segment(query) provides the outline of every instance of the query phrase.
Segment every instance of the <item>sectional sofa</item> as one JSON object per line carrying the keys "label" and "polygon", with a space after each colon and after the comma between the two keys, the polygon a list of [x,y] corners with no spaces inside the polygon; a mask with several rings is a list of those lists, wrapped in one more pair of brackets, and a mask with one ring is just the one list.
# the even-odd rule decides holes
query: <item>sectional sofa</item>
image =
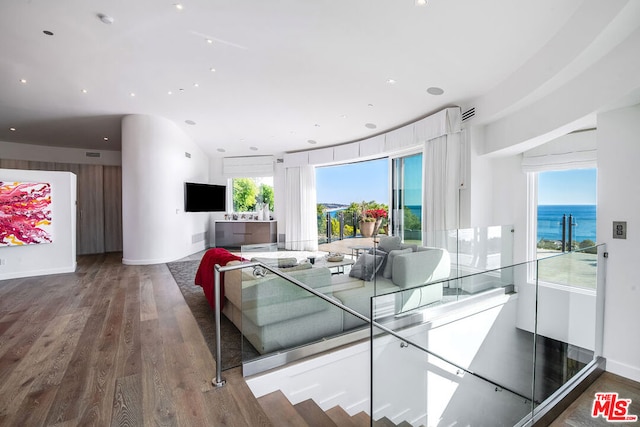
{"label": "sectional sofa", "polygon": [[[443,293],[442,283],[423,285],[448,279],[451,271],[449,253],[443,249],[401,244],[398,237],[381,238],[376,250],[360,255],[349,274],[333,274],[328,267],[317,267],[303,262],[292,268],[281,268],[285,273],[334,300],[370,318],[371,296],[389,294],[388,307],[376,307],[376,315],[385,310],[394,315],[421,307],[441,300]],[[277,275],[270,273],[262,277],[255,277],[251,268],[225,272],[225,297],[223,313],[230,319],[261,354],[268,353],[308,343],[362,327],[364,321],[313,295]],[[240,262],[232,260],[228,265]]]}

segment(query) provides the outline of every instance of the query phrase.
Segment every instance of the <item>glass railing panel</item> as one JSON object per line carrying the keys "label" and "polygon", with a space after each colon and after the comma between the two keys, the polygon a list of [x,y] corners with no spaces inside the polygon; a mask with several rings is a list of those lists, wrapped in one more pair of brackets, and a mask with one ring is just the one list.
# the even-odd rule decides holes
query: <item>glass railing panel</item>
{"label": "glass railing panel", "polygon": [[[530,265],[523,263],[491,271],[375,297],[372,302],[375,320],[389,322],[393,331],[400,333],[412,342],[441,357],[449,363],[474,374],[516,394],[531,398],[533,387],[534,346],[535,332],[521,328],[522,316],[530,316],[533,324],[535,310],[521,310],[518,295],[513,292],[517,281],[525,278]],[[466,296],[461,298],[463,288]],[[462,289],[449,289],[458,286]]]}
{"label": "glass railing panel", "polygon": [[600,321],[597,308],[598,304],[598,269],[604,249],[602,245],[537,260],[537,313],[536,332],[537,336],[535,393],[537,402],[543,401],[571,379],[597,355],[596,348]]}
{"label": "glass railing panel", "polygon": [[[307,291],[275,273],[259,267],[242,273],[242,288],[240,296],[226,292],[227,298],[237,312],[235,322],[251,347],[243,349],[245,360],[288,350],[295,347],[306,345],[343,333],[344,316],[341,309]],[[328,268],[316,267],[308,263],[302,263],[303,268],[292,270],[285,267],[277,269],[336,302],[331,285],[331,273]],[[234,303],[238,298],[242,299],[239,307]]]}
{"label": "glass railing panel", "polygon": [[[531,400],[523,395],[484,379],[389,334],[377,327],[373,327],[372,355],[372,405],[371,410],[373,425],[401,425],[405,422],[417,426],[455,425],[474,426],[513,426],[526,417],[532,409]],[[401,333],[408,333],[410,341],[414,341],[416,337],[406,331]],[[385,424],[389,420],[394,424]]]}

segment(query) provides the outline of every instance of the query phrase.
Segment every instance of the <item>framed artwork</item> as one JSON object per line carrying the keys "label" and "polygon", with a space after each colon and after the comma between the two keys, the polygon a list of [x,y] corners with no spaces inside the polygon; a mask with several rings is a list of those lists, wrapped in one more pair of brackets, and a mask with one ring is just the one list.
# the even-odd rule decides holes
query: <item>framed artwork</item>
{"label": "framed artwork", "polygon": [[17,246],[48,243],[52,243],[51,228],[51,187],[49,183],[16,182],[6,182],[0,181],[0,246]]}

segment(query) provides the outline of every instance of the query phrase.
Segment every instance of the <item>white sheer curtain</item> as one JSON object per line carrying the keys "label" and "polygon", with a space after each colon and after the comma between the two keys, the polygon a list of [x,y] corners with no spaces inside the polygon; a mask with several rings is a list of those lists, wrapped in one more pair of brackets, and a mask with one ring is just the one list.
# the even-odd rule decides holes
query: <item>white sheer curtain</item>
{"label": "white sheer curtain", "polygon": [[316,193],[315,170],[313,166],[300,166],[286,168],[286,180],[285,233],[286,238],[285,247],[288,250],[301,250],[316,251],[318,248]]}
{"label": "white sheer curtain", "polygon": [[445,233],[439,233],[446,230],[453,230],[458,228],[459,208],[460,166],[460,132],[435,138],[425,142],[423,160],[423,242],[429,246],[440,246]]}

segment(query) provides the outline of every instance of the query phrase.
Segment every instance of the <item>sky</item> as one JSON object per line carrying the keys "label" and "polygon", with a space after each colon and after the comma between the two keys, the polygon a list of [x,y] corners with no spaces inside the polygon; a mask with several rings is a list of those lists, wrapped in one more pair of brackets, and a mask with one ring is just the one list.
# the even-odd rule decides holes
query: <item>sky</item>
{"label": "sky", "polygon": [[[348,205],[352,202],[373,201],[389,205],[389,166],[388,159],[375,160],[335,166],[321,167],[316,168],[317,198],[318,203],[336,203]],[[564,171],[549,171],[539,173],[538,186],[538,205],[563,205],[596,204],[596,169],[575,169]],[[419,183],[421,170],[421,159],[415,159],[415,164],[410,162],[414,159],[408,158],[406,166],[407,175],[406,180]],[[408,187],[405,195],[407,204],[420,204],[420,200],[410,201],[412,192]],[[421,190],[417,189],[415,193],[420,194]]]}
{"label": "sky", "polygon": [[389,205],[389,167],[388,158],[376,160],[335,166],[321,167],[316,167],[317,203],[336,203],[348,205],[352,202],[373,201]]}
{"label": "sky", "polygon": [[538,205],[572,205],[585,204],[596,205],[596,169],[575,169],[564,171],[554,171],[542,172],[538,174]]}

